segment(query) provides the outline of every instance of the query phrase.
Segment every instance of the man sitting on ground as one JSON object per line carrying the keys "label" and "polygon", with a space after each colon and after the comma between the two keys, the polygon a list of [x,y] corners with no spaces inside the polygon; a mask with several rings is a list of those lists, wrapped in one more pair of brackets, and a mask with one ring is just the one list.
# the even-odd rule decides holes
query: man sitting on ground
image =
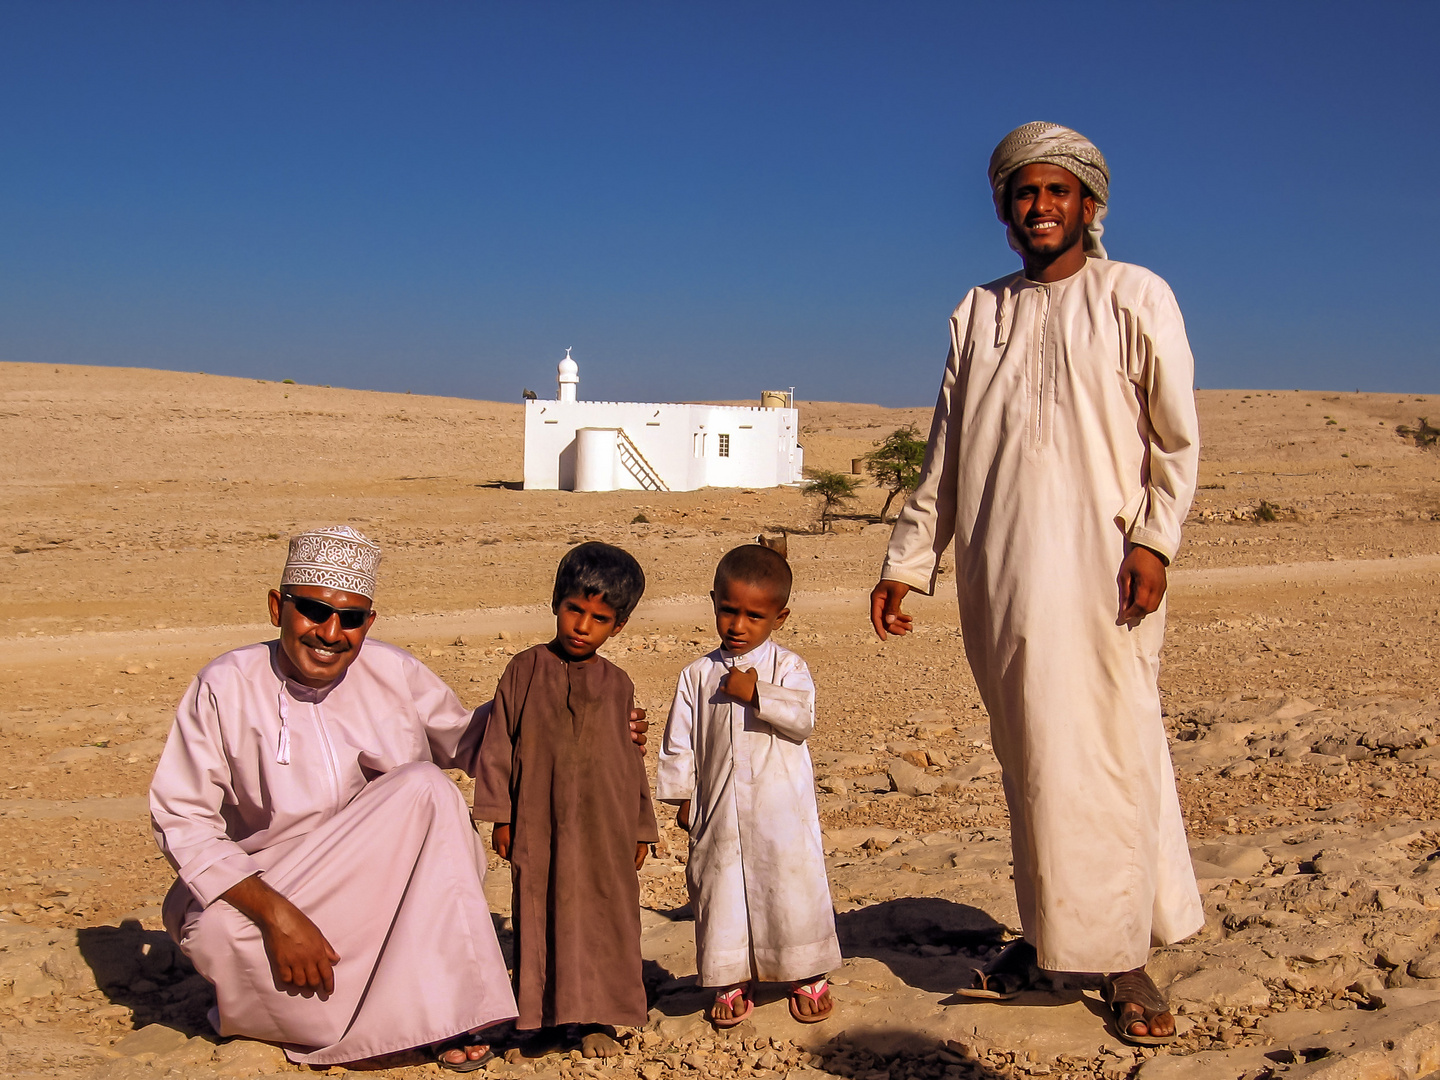
{"label": "man sitting on ground", "polygon": [[[471,714],[439,679],[407,651],[366,637],[376,617],[372,605],[380,548],[347,526],[294,536],[279,589],[269,592],[269,611],[280,640],[235,649],[206,665],[186,692],[150,789],[155,839],[179,876],[164,903],[165,927],[218,994],[210,1019],[218,1032],[280,1043],[297,1063],[329,1065],[440,1043],[437,1063],[463,1072],[480,1067],[491,1052],[467,1035],[518,1014],[482,886],[486,862],[462,795],[441,769],[471,768],[489,716],[488,704]],[[643,746],[643,722],[630,725]]]}

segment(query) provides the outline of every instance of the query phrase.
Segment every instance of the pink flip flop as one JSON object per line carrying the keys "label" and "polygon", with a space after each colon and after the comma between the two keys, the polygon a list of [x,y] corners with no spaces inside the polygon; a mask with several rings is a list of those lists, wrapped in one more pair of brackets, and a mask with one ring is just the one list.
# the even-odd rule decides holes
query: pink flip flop
{"label": "pink flip flop", "polygon": [[[734,1027],[746,1020],[754,1009],[753,1000],[747,995],[745,986],[738,986],[726,991],[717,992],[714,1004],[709,1011],[709,1019],[716,1028],[723,1029]],[[724,1004],[731,1012],[730,1018],[720,1018],[715,1015],[714,1005]],[[735,1009],[735,1003],[737,999],[744,1002],[744,1011],[737,1013]]]}
{"label": "pink flip flop", "polygon": [[809,984],[796,985],[790,993],[789,1009],[793,1019],[800,1023],[809,1024],[818,1023],[828,1019],[834,1010],[833,998],[829,1009],[821,1013],[807,1015],[800,1012],[797,1007],[797,998],[803,997],[811,1001],[818,1008],[821,1000],[828,993],[829,987],[828,980],[822,977]]}

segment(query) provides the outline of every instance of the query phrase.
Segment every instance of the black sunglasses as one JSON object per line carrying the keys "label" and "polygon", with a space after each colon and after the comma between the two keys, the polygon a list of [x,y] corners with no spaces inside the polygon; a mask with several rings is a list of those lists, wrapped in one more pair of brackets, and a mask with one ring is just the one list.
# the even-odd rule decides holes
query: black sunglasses
{"label": "black sunglasses", "polygon": [[282,599],[291,601],[301,616],[312,623],[322,625],[328,622],[332,616],[338,616],[341,629],[352,630],[361,628],[372,613],[372,608],[337,608],[315,599],[301,597],[289,592],[281,592]]}

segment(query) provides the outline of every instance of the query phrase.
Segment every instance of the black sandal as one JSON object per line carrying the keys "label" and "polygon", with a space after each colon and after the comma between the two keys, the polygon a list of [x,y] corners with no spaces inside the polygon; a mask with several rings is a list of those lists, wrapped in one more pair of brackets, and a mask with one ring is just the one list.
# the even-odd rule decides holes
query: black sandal
{"label": "black sandal", "polygon": [[[1102,982],[1102,994],[1106,1003],[1112,1010],[1118,1037],[1132,1045],[1147,1047],[1166,1045],[1176,1040],[1178,1032],[1165,1036],[1130,1034],[1127,1029],[1131,1023],[1142,1022],[1149,1026],[1161,1015],[1170,1012],[1170,1007],[1147,972],[1143,968],[1113,976],[1106,976]],[[1121,1016],[1124,1005],[1138,1005],[1142,1010],[1142,1015],[1123,1023]]]}
{"label": "black sandal", "polygon": [[[489,1044],[476,1040],[472,1034],[458,1036],[435,1045],[432,1052],[432,1059],[443,1069],[460,1073],[467,1073],[484,1068],[487,1063],[496,1057]],[[444,1055],[454,1050],[467,1051],[465,1060],[458,1063],[446,1061]],[[469,1059],[468,1052],[469,1048],[482,1045],[486,1047],[486,1053],[477,1059]]]}
{"label": "black sandal", "polygon": [[1034,988],[1034,978],[1036,955],[1033,947],[1023,939],[1017,939],[1004,946],[998,954],[984,966],[971,968],[971,985],[955,990],[956,997],[987,1000],[1010,1000],[1022,993]]}

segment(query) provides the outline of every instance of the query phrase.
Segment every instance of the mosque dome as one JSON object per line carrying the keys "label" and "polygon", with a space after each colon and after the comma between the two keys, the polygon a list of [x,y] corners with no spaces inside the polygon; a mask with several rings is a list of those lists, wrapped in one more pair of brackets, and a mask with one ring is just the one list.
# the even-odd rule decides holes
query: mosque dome
{"label": "mosque dome", "polygon": [[578,364],[570,357],[570,348],[566,347],[566,357],[559,362],[557,372],[557,400],[575,402],[578,383]]}

